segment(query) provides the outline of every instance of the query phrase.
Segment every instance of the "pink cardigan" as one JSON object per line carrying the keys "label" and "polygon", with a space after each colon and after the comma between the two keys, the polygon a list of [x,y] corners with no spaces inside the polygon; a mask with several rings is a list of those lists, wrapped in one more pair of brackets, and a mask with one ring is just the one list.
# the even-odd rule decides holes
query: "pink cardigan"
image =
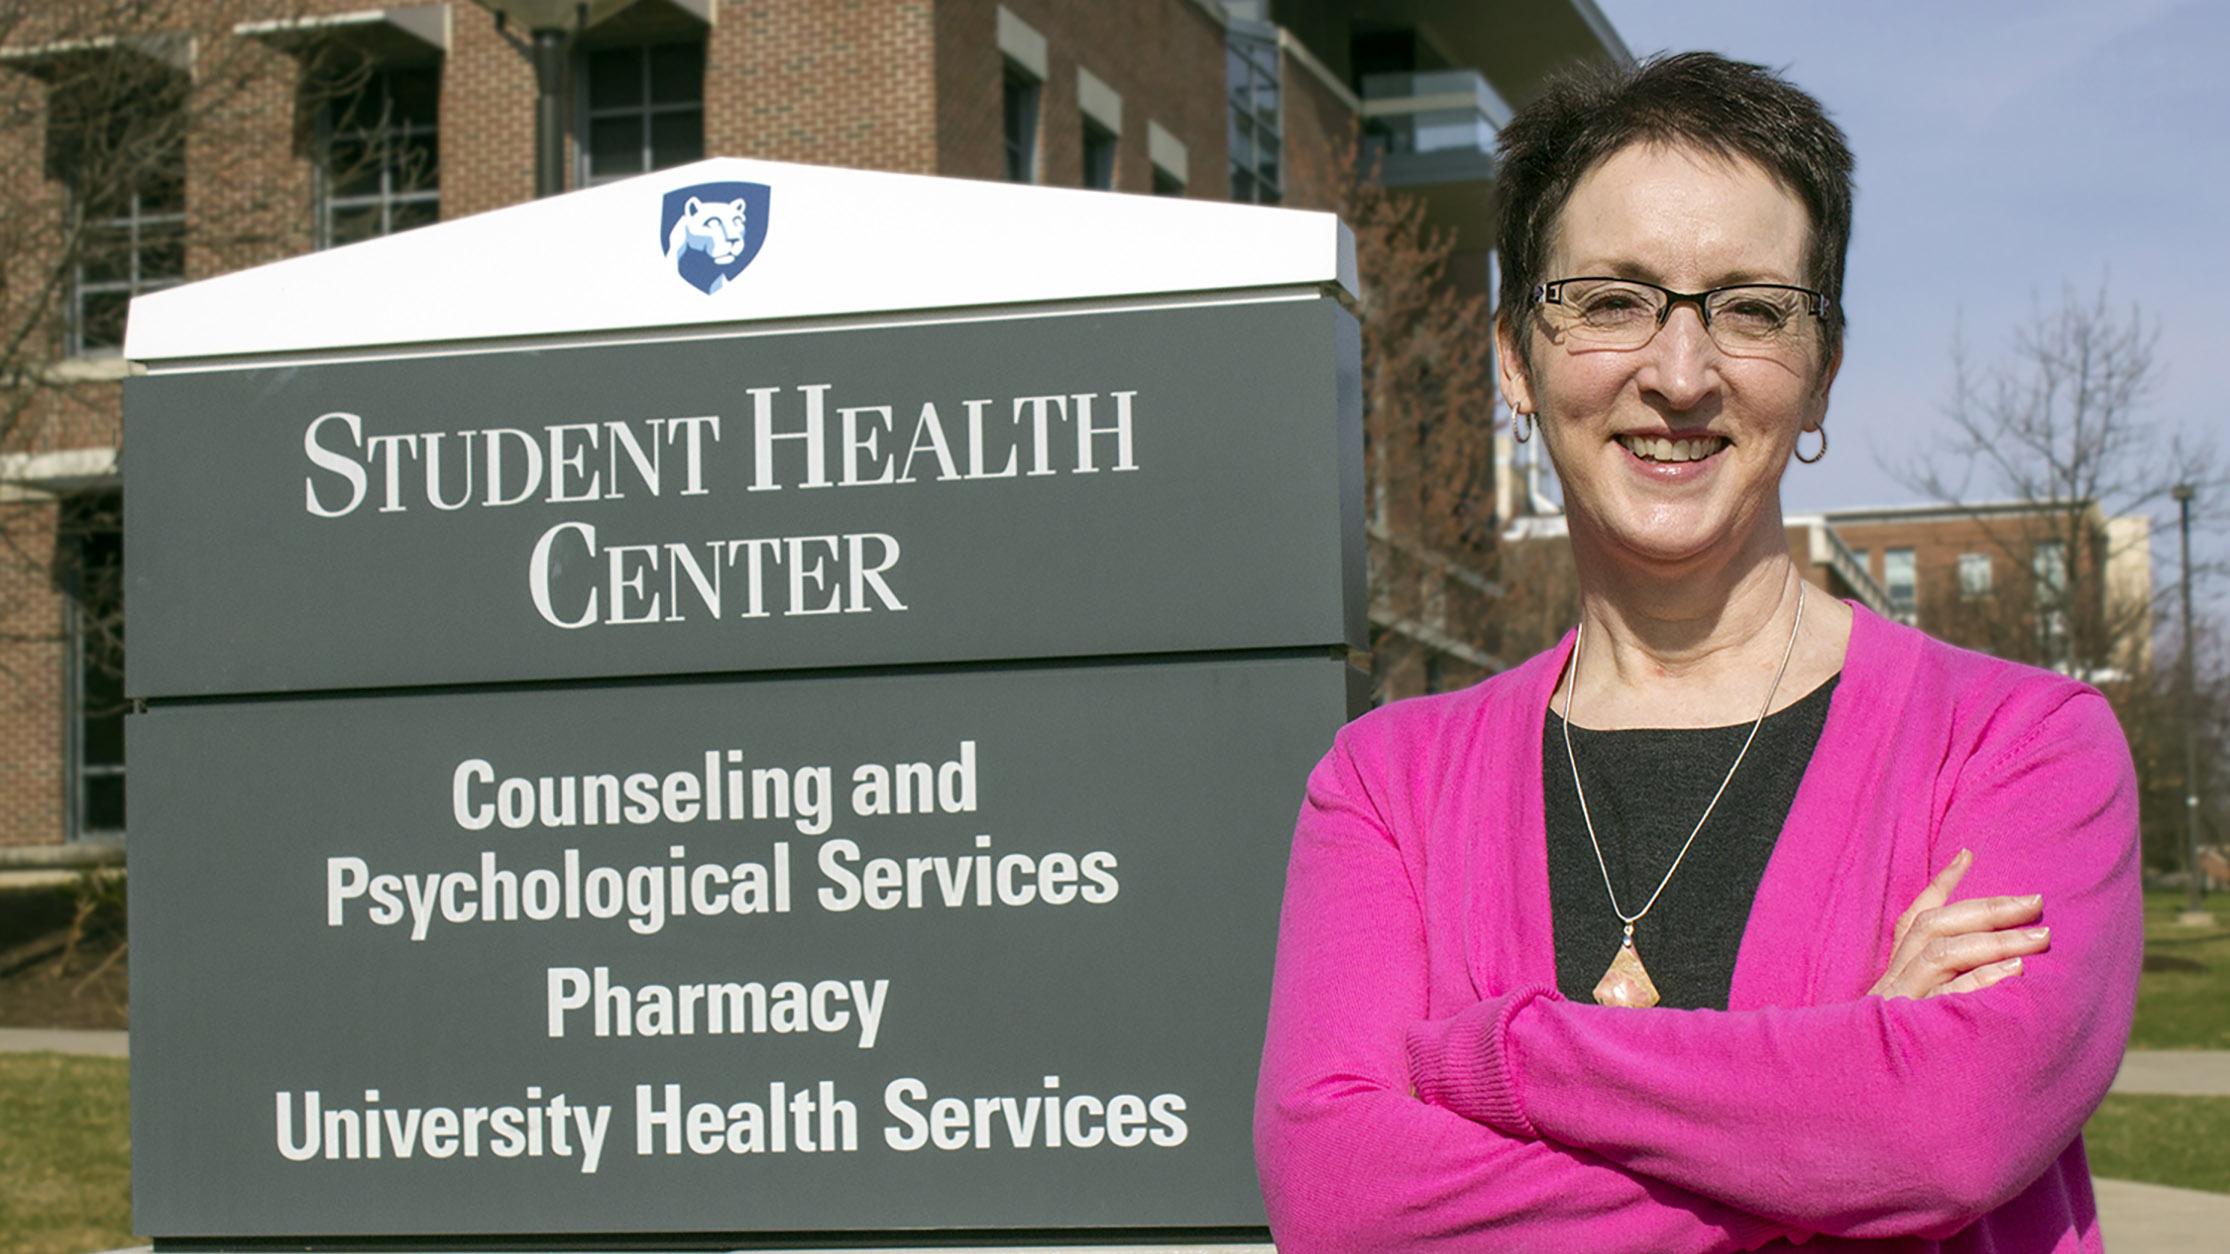
{"label": "pink cardigan", "polygon": [[[2133,773],[2124,738],[2103,697],[2067,678],[1959,650],[1856,608],[1848,655],[1817,749],[1759,889],[1735,968],[1728,1011],[1627,1010],[1566,1002],[1556,993],[1541,795],[1543,714],[1571,642],[1464,692],[1389,705],[1348,726],[1310,777],[1291,856],[1255,1126],[1258,1168],[1280,1254],[1377,1249],[1721,1251],[1805,1243],[1810,1250],[2095,1251],[2103,1249],[2079,1130],[2115,1075],[2131,1020],[2142,948]],[[1886,964],[1897,915],[1962,846],[1977,855],[1958,897],[2041,892],[2053,944],[2017,977],[1975,994],[1890,1002],[1865,995]]]}

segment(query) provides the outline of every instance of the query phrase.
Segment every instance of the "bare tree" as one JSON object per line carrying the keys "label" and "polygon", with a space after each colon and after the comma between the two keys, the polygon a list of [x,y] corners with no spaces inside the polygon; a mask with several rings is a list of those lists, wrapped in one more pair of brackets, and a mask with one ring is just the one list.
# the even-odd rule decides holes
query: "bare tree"
{"label": "bare tree", "polygon": [[[2215,783],[2230,777],[2230,658],[2219,630],[2200,622],[2192,643],[2173,636],[2174,652],[2158,658],[2154,666],[2114,692],[2116,708],[2129,741],[2139,783],[2142,844],[2147,867],[2182,869],[2185,865],[2186,795],[2200,796],[2201,843],[2230,844],[2230,812]],[[2186,780],[2185,724],[2181,696],[2181,651],[2194,647],[2193,733],[2197,743],[2198,780]]]}
{"label": "bare tree", "polygon": [[122,349],[127,311],[134,296],[310,248],[314,179],[338,187],[366,164],[392,158],[381,142],[385,99],[364,105],[373,67],[361,52],[272,0],[0,0],[0,647],[0,706],[10,718],[42,720],[72,712],[67,733],[80,787],[69,790],[64,821],[78,834],[122,828],[123,595],[120,492]]}
{"label": "bare tree", "polygon": [[2213,478],[2213,448],[2151,418],[2145,407],[2159,378],[2158,329],[2139,306],[2116,307],[2104,282],[2091,297],[2066,288],[2056,307],[2037,303],[1996,360],[1978,364],[1961,338],[1953,344],[1953,389],[1943,409],[1948,431],[1935,450],[1890,472],[1924,496],[1962,506],[2015,575],[2010,587],[1986,599],[1932,594],[1931,602],[1947,607],[1935,626],[1945,634],[2008,656],[2111,682],[2144,669],[2154,620],[2153,588],[2136,577],[2153,529],[2121,521],[2157,510],[2178,481]]}
{"label": "bare tree", "polygon": [[1374,686],[1380,699],[1456,686],[1501,667],[1484,647],[1502,591],[1494,569],[1493,435],[1495,424],[1490,317],[1484,295],[1459,291],[1448,275],[1453,237],[1427,227],[1423,203],[1383,188],[1353,137],[1325,154],[1298,154],[1295,185],[1330,188],[1328,205],[1355,232],[1360,292],[1354,309],[1361,324],[1366,495]]}
{"label": "bare tree", "polygon": [[[1893,470],[1908,486],[1934,498],[1961,505],[2016,577],[1992,596],[1962,598],[1949,571],[1938,572],[1944,586],[1923,591],[1932,630],[1995,653],[2048,666],[2097,682],[2115,704],[2137,764],[2147,862],[2156,866],[2182,866],[2185,778],[2177,657],[2155,648],[2156,624],[2163,628],[2175,617],[2161,614],[2181,592],[2180,573],[2157,579],[2137,577],[2138,571],[2178,572],[2173,562],[2152,562],[2145,547],[2176,534],[2169,492],[2179,482],[2200,485],[2199,501],[2211,522],[2226,517],[2224,484],[2213,443],[2153,418],[2146,407],[2161,372],[2157,327],[2135,303],[2124,309],[2111,301],[2104,282],[2092,296],[2065,289],[2057,305],[2038,304],[2013,331],[2004,355],[1984,365],[1955,343],[1953,389],[1945,407],[1948,433],[1935,455]],[[2179,631],[2157,632],[2176,652],[2196,647],[2200,678],[2194,697],[2204,776],[2220,777],[2230,727],[2230,692],[2219,649],[2182,639]],[[2201,562],[2194,567],[2195,584],[2221,574],[2220,562]]]}

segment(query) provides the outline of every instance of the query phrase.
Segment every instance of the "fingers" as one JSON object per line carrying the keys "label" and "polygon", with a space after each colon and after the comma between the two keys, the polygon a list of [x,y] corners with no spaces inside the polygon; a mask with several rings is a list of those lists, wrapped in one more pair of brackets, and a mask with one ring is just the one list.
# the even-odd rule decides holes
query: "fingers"
{"label": "fingers", "polygon": [[2021,957],[2015,957],[1972,970],[1925,994],[1929,996],[1976,991],[2022,973],[2023,963]]}
{"label": "fingers", "polygon": [[1900,972],[1897,981],[1905,996],[1924,996],[1938,990],[1942,985],[1979,969],[2013,959],[2046,951],[2049,947],[2049,928],[2036,927],[1972,933],[1937,939],[1926,944],[1917,957]]}
{"label": "fingers", "polygon": [[2034,927],[1959,934],[1927,940],[1884,975],[1871,992],[1884,997],[1927,997],[1943,991],[1959,991],[1996,982],[2002,972],[1980,985],[1966,984],[1955,990],[1949,987],[1972,973],[2049,950],[2050,928]]}
{"label": "fingers", "polygon": [[1907,939],[1946,938],[1962,934],[2021,927],[2034,922],[2042,916],[2042,895],[2031,894],[2023,896],[2004,896],[1972,899],[1938,907],[1916,918]]}
{"label": "fingers", "polygon": [[2001,896],[1951,902],[1950,896],[1975,861],[1971,850],[1962,849],[1914,900],[1895,925],[1890,962],[1870,993],[1885,997],[1924,997],[1946,992],[1976,991],[2021,972],[2021,958],[2049,949],[2049,928],[2031,926],[2042,918],[2042,895]]}
{"label": "fingers", "polygon": [[1907,934],[1918,916],[1928,911],[1942,907],[1972,864],[1973,856],[1971,850],[1962,848],[1949,863],[1922,891],[1897,921],[1893,935],[1892,954],[1902,947]]}

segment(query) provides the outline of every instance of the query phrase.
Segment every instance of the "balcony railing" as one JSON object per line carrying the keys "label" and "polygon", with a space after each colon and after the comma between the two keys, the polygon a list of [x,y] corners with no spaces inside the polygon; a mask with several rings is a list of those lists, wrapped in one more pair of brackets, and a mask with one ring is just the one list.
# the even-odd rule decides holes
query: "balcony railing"
{"label": "balcony railing", "polygon": [[1380,161],[1380,178],[1387,187],[1414,186],[1489,179],[1494,171],[1493,151],[1499,130],[1509,119],[1512,111],[1478,71],[1469,68],[1425,72],[1377,74],[1364,78],[1362,99],[1372,152]]}

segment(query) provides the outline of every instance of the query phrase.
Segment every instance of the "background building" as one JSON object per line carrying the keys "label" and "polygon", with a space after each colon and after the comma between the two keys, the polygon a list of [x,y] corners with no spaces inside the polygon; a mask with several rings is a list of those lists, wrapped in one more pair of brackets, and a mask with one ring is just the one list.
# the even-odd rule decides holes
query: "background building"
{"label": "background building", "polygon": [[[120,427],[124,315],[134,294],[717,154],[1315,208],[1353,198],[1355,136],[1387,186],[1417,197],[1424,222],[1450,233],[1427,286],[1480,302],[1493,286],[1488,224],[1496,127],[1558,67],[1630,54],[1590,0],[1006,0],[491,0],[369,8],[359,0],[149,0],[124,8],[89,0],[17,1],[0,30],[0,635],[0,844],[15,862],[66,859],[121,842],[129,824],[123,739]],[[1373,512],[1373,619],[1392,693],[1464,683],[1498,665],[1478,634],[1504,592],[1484,568],[1497,525],[1490,492],[1459,484],[1450,507],[1428,482],[1466,464],[1432,455],[1450,426],[1492,431],[1492,398],[1477,396],[1458,414],[1376,435],[1382,489]],[[1460,523],[1428,525],[1436,508]]]}
{"label": "background building", "polygon": [[2150,670],[2152,630],[2151,520],[2141,515],[2108,517],[2095,503],[1986,502],[1837,510],[1822,516],[1881,587],[1893,615],[1956,644],[2082,676],[2091,682],[2112,685]]}

